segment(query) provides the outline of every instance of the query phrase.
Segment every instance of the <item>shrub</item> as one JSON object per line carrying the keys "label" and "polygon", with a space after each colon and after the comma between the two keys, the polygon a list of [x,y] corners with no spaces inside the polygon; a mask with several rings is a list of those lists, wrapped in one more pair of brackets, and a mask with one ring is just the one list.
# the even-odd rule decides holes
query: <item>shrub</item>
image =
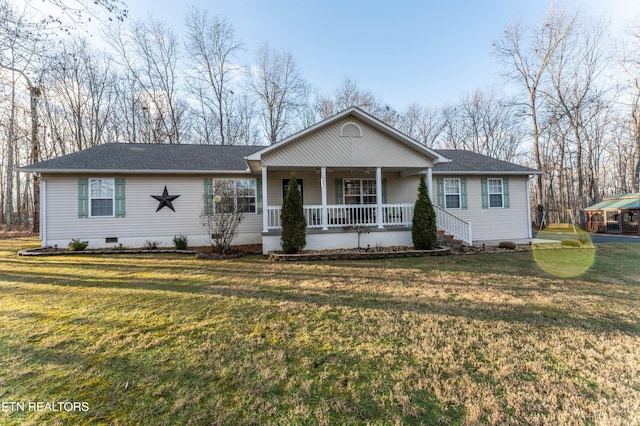
{"label": "shrub", "polygon": [[418,190],[418,197],[415,204],[414,209],[412,229],[412,239],[415,250],[427,250],[435,248],[437,243],[437,232],[436,215],[428,193],[425,175],[420,176],[420,182]]}
{"label": "shrub", "polygon": [[281,242],[284,253],[290,254],[299,252],[306,244],[306,229],[307,225],[303,207],[302,200],[297,181],[293,171],[290,176],[287,193],[283,202],[281,213],[281,223],[282,229]]}
{"label": "shrub", "polygon": [[589,236],[586,232],[582,231],[580,232],[578,232],[578,241],[580,241],[581,245],[586,246],[592,245],[591,244],[591,240]]}
{"label": "shrub", "polygon": [[205,205],[200,217],[201,223],[207,231],[210,244],[214,252],[225,256],[229,254],[233,242],[237,234],[238,228],[244,218],[244,211],[248,206],[243,202],[241,198],[236,199],[232,194],[236,191],[234,182],[222,179],[218,179],[206,184]]}
{"label": "shrub", "polygon": [[503,241],[499,243],[498,247],[504,249],[514,250],[516,247],[516,243],[511,241]]}
{"label": "shrub", "polygon": [[177,250],[186,250],[188,246],[188,237],[182,234],[178,235],[174,236],[173,241],[174,245]]}
{"label": "shrub", "polygon": [[70,243],[68,245],[69,250],[74,251],[81,251],[85,250],[88,246],[88,241],[81,241],[78,239],[72,239]]}
{"label": "shrub", "polygon": [[145,240],[144,248],[148,250],[155,250],[158,248],[159,242],[155,241],[151,241],[147,240],[146,242]]}
{"label": "shrub", "polygon": [[561,245],[564,247],[580,247],[583,245],[582,244],[579,240],[571,239],[564,239],[561,241]]}

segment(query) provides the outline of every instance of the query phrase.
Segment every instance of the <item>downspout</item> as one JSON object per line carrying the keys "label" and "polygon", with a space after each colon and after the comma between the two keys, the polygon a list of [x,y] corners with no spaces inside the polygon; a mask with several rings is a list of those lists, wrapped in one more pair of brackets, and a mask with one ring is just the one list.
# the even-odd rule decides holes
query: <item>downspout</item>
{"label": "downspout", "polygon": [[526,182],[526,211],[528,235],[529,240],[530,239],[532,238],[531,211],[530,188],[530,183],[533,178],[535,178],[535,175],[529,175],[529,176]]}
{"label": "downspout", "polygon": [[39,215],[40,225],[39,234],[41,241],[42,247],[47,247],[47,218],[46,214],[47,210],[47,189],[46,180],[37,173],[34,172],[34,176],[38,177],[40,181],[40,210]]}

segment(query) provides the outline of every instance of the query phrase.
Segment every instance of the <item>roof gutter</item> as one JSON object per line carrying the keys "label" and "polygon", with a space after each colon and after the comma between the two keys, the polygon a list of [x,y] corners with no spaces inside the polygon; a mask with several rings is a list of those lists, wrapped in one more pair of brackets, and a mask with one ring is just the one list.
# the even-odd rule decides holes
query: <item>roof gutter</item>
{"label": "roof gutter", "polygon": [[209,169],[205,170],[160,170],[138,169],[131,170],[129,169],[49,169],[31,168],[28,166],[16,168],[17,171],[24,172],[31,172],[43,174],[78,174],[82,173],[89,174],[125,174],[148,175],[158,174],[189,175],[216,174],[251,174],[250,169],[240,170],[213,170]]}
{"label": "roof gutter", "polygon": [[495,175],[525,176],[529,176],[543,174],[543,172],[535,171],[520,171],[522,172],[514,171],[472,171],[468,172],[458,171],[439,171],[435,168],[433,171],[433,175],[438,175],[459,176],[463,175],[470,176]]}

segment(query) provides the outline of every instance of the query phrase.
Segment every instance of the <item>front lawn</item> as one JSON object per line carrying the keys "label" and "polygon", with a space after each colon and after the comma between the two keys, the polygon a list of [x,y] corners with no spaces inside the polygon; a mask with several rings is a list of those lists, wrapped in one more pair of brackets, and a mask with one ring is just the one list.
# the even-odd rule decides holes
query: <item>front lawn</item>
{"label": "front lawn", "polygon": [[267,262],[261,255],[219,262],[172,254],[17,257],[16,250],[38,244],[35,240],[0,240],[0,424],[463,424],[640,424],[640,243],[598,245],[594,268],[578,278],[556,278],[536,267],[531,252],[368,261],[340,261],[299,264]]}

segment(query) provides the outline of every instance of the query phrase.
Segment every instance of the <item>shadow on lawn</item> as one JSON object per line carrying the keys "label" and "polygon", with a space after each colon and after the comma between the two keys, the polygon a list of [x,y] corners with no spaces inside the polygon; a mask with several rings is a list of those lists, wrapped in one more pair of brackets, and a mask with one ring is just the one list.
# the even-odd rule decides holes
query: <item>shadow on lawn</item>
{"label": "shadow on lawn", "polygon": [[[363,276],[348,272],[336,273],[331,266],[328,272],[322,265],[306,270],[304,266],[292,266],[284,273],[273,264],[261,272],[250,271],[243,263],[223,262],[217,267],[197,271],[203,281],[193,282],[193,276],[185,278],[179,276],[167,279],[130,276],[114,276],[97,279],[69,274],[59,274],[48,272],[41,275],[27,276],[23,273],[0,270],[0,280],[18,284],[41,284],[61,287],[92,288],[116,291],[120,289],[152,291],[140,297],[167,297],[162,292],[173,292],[192,295],[196,297],[211,296],[241,298],[265,304],[283,301],[323,306],[419,313],[479,320],[513,322],[531,325],[581,329],[596,333],[618,331],[627,334],[640,335],[640,322],[638,318],[611,313],[596,317],[566,309],[566,304],[507,303],[501,302],[475,301],[464,298],[448,297],[436,297],[424,294],[401,295],[394,292],[394,288],[405,289],[415,287],[417,292],[424,286],[433,286],[435,290],[445,286],[451,289],[466,292],[475,287],[480,291],[490,285],[526,300],[528,294],[538,294],[546,292],[585,295],[583,289],[548,288],[532,285],[520,286],[450,280],[446,283],[430,282],[427,278],[417,284],[406,286],[402,283],[402,276],[391,278],[372,270]],[[55,292],[49,289],[29,287],[28,293],[42,293],[43,297]],[[311,287],[300,283],[317,281],[320,277],[327,284],[325,288]],[[14,288],[0,287],[0,292],[15,292]],[[369,282],[372,289],[379,288],[384,291],[366,291]],[[348,284],[356,279],[360,282],[356,288]],[[335,265],[336,269],[350,266]],[[91,267],[100,267],[101,263],[96,263]],[[212,279],[211,274],[217,275],[218,279]],[[610,297],[608,293],[596,295]]]}

